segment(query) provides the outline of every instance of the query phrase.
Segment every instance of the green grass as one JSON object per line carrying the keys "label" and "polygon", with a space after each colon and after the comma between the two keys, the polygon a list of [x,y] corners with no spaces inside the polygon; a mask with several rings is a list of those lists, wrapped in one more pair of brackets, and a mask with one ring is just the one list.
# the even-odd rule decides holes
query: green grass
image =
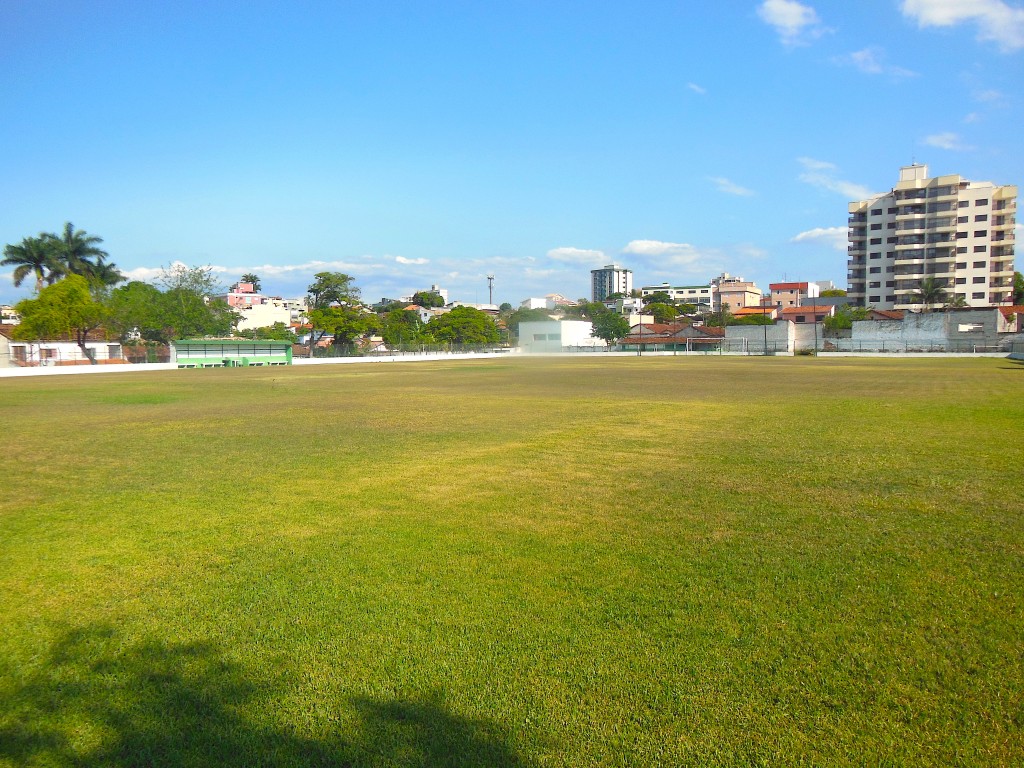
{"label": "green grass", "polygon": [[8,451],[0,505],[0,765],[662,765],[685,764],[1017,765],[1024,762],[1024,366],[1003,360],[594,358],[211,370],[1,380],[0,411]]}

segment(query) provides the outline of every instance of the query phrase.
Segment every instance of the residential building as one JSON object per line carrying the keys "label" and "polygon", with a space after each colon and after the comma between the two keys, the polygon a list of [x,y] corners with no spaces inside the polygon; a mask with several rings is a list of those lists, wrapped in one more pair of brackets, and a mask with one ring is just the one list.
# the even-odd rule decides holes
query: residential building
{"label": "residential building", "polygon": [[836,306],[831,304],[826,305],[808,305],[792,307],[783,307],[781,311],[781,318],[797,324],[812,323],[819,323],[834,315],[836,311]]}
{"label": "residential building", "polygon": [[13,340],[13,325],[0,325],[0,336],[3,340],[0,344],[0,353],[5,353],[0,365],[24,367],[82,365],[115,363],[122,364],[127,362],[124,358],[121,342],[114,340],[108,340],[103,330],[94,330],[87,333],[84,343],[88,356],[71,336],[67,335],[61,337],[34,341]]}
{"label": "residential building", "polygon": [[807,303],[809,299],[818,297],[820,293],[819,283],[809,282],[782,282],[769,284],[771,304],[781,307],[798,307]]}
{"label": "residential building", "polygon": [[[962,300],[968,307],[988,307],[1011,302],[1014,267],[1014,229],[1017,204],[1017,186],[974,182],[957,175],[928,177],[928,165],[915,164],[900,168],[899,181],[890,192],[849,204],[848,293],[852,304],[887,309],[922,309],[913,299],[926,279],[931,279],[946,292],[947,300]],[[929,306],[942,306],[944,300]]]}
{"label": "residential building", "polygon": [[711,284],[672,286],[666,282],[659,285],[648,285],[641,288],[641,295],[645,297],[654,293],[663,292],[669,295],[673,302],[691,304],[695,306],[697,312],[708,312],[712,311],[714,304],[713,298],[714,294],[714,288]]}
{"label": "residential building", "polygon": [[748,307],[740,308],[730,313],[735,317],[739,318],[752,317],[750,316],[766,317],[774,321],[779,317],[780,307],[775,305],[764,305],[766,306]]}
{"label": "residential building", "polygon": [[610,294],[619,293],[627,297],[632,291],[632,271],[615,264],[611,264],[591,271],[592,289],[592,301],[597,302],[604,301]]}
{"label": "residential building", "polygon": [[5,325],[15,325],[20,323],[20,315],[15,311],[13,306],[9,305],[0,305],[0,324]]}
{"label": "residential building", "polygon": [[742,277],[732,276],[724,272],[719,276],[712,279],[711,284],[714,288],[714,310],[719,311],[724,305],[733,311],[740,308],[761,305],[762,295],[761,290],[752,282],[744,281]]}

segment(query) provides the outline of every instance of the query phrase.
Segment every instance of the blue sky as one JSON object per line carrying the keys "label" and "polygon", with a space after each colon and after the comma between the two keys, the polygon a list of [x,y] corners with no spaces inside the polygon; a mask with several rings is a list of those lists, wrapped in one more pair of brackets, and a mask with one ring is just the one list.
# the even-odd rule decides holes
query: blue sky
{"label": "blue sky", "polygon": [[[265,292],[301,296],[316,270],[346,271],[370,301],[439,283],[462,301],[487,301],[487,273],[494,273],[497,303],[557,292],[573,297],[589,295],[589,269],[614,261],[634,270],[635,283],[702,283],[723,270],[758,281],[845,279],[846,201],[893,187],[900,164],[927,162],[932,173],[1018,184],[1022,181],[1024,6],[1010,0],[863,0],[859,2],[641,2],[389,2],[59,2],[8,0],[0,10],[0,245],[59,228],[67,221],[103,238],[112,260],[133,278],[146,279],[171,262],[212,266],[226,285],[248,270],[262,275]],[[16,289],[0,267],[0,302],[27,297],[30,285]]]}

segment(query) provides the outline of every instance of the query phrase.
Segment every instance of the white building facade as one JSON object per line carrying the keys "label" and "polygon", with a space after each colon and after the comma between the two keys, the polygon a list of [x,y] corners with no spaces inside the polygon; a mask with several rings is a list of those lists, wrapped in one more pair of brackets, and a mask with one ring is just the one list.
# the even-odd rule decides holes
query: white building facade
{"label": "white building facade", "polygon": [[520,349],[527,353],[555,353],[571,351],[592,350],[606,347],[605,341],[593,336],[593,326],[589,321],[571,320],[552,320],[550,321],[524,321],[519,324],[518,336]]}
{"label": "white building facade", "polygon": [[611,264],[591,271],[592,287],[592,301],[599,302],[604,301],[610,294],[619,293],[628,296],[632,290],[632,271],[615,264]]}
{"label": "white building facade", "polygon": [[848,294],[854,306],[869,306],[881,309],[922,309],[922,305],[912,300],[928,277],[946,292],[946,301],[962,300],[968,307],[986,307],[1009,303],[1012,297],[1017,196],[1016,185],[999,186],[991,182],[973,182],[956,175],[928,177],[928,165],[915,164],[901,168],[898,184],[888,193],[849,204]]}

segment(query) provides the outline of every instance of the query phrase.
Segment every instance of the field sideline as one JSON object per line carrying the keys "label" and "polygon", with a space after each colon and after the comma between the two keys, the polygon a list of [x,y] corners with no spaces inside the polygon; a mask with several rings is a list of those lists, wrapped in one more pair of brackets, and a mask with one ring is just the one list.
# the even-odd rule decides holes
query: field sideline
{"label": "field sideline", "polygon": [[1017,765],[1024,762],[1024,364],[1003,359],[595,357],[493,359],[356,366],[307,366],[3,379],[0,400],[7,450],[0,520],[0,765],[566,765],[781,764]]}

